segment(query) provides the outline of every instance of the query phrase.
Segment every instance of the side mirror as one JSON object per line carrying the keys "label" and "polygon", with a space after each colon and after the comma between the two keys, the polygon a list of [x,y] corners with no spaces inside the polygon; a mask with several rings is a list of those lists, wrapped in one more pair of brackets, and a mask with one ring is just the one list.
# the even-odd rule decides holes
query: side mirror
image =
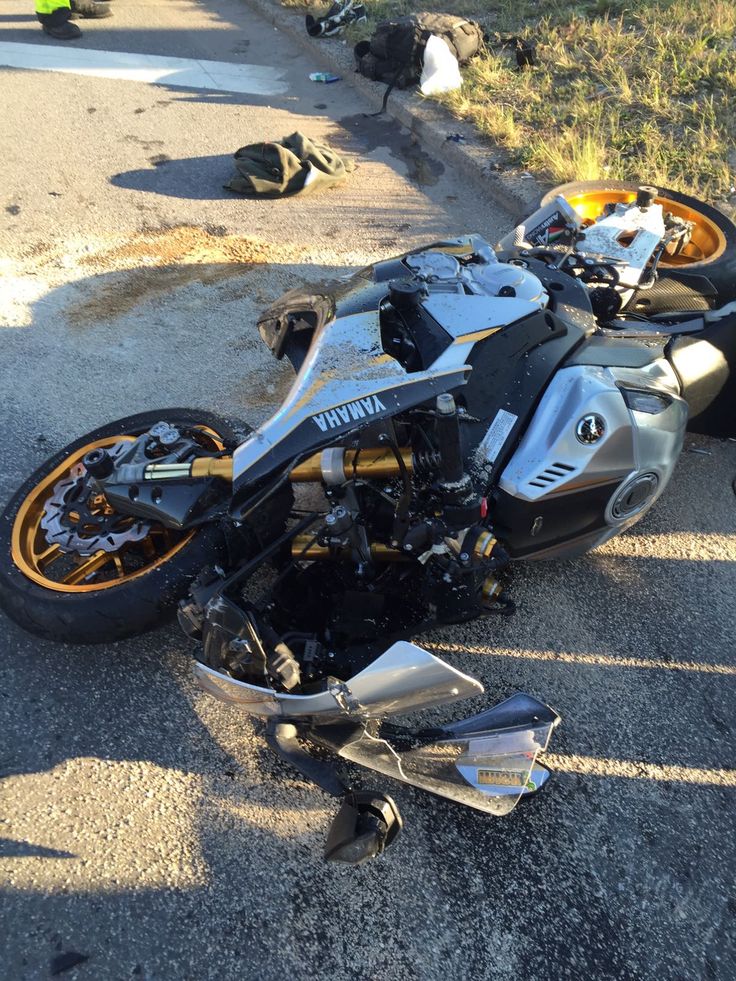
{"label": "side mirror", "polygon": [[356,791],[347,793],[328,833],[324,856],[326,860],[356,866],[362,864],[384,852],[398,836],[403,824],[397,806],[389,796],[372,791]]}

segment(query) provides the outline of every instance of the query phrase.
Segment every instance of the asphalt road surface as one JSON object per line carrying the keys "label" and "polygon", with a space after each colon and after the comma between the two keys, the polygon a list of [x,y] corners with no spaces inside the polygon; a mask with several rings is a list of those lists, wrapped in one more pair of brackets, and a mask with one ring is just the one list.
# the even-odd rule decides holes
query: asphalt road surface
{"label": "asphalt road surface", "polygon": [[[322,864],[321,849],[334,803],[267,752],[259,725],[197,692],[190,678],[191,648],[175,627],[104,649],[79,649],[36,640],[3,619],[0,702],[0,977],[15,980],[60,976],[78,979],[283,979],[587,978],[730,979],[736,976],[734,867],[736,539],[736,444],[691,437],[665,498],[636,529],[581,560],[516,568],[512,584],[518,615],[436,632],[426,640],[432,650],[485,683],[485,698],[447,711],[468,714],[521,688],[546,700],[564,716],[550,749],[555,778],[544,793],[498,821],[389,782],[407,824],[396,846],[382,859],[356,871]],[[29,0],[5,0],[0,18],[2,117],[0,375],[2,406],[0,497],[5,500],[28,472],[68,440],[116,416],[181,403],[260,420],[271,413],[290,382],[288,371],[269,358],[254,329],[255,312],[283,290],[447,234],[478,229],[492,238],[512,222],[387,120],[369,120],[346,82],[325,86],[306,80],[314,65],[237,0],[115,2],[113,19],[82,23],[86,36],[63,51],[37,29]],[[251,202],[223,191],[238,146],[299,130],[332,143],[359,163],[348,185],[305,200]]]}

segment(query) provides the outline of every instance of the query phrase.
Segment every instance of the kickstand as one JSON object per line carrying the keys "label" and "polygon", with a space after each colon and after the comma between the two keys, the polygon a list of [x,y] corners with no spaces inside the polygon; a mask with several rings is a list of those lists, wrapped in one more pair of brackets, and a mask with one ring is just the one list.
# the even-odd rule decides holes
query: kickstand
{"label": "kickstand", "polygon": [[344,796],[350,789],[339,776],[336,767],[328,762],[317,759],[306,752],[298,742],[296,725],[269,719],[265,733],[266,742],[277,755],[330,795],[339,798]]}

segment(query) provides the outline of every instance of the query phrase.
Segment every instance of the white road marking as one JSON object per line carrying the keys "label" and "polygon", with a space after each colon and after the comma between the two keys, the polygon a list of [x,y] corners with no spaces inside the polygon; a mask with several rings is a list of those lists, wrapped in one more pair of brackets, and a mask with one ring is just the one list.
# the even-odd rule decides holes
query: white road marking
{"label": "white road marking", "polygon": [[0,42],[0,66],[116,79],[169,86],[270,96],[284,93],[289,89],[283,71],[271,67],[223,62],[79,48],[9,42]]}

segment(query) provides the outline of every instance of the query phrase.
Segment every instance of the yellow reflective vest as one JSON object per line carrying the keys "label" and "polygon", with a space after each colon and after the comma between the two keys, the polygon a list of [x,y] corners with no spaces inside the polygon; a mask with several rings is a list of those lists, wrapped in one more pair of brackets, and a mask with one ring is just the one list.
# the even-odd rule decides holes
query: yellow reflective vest
{"label": "yellow reflective vest", "polygon": [[35,0],[35,10],[37,14],[46,15],[52,14],[56,10],[62,8],[70,9],[70,0]]}

